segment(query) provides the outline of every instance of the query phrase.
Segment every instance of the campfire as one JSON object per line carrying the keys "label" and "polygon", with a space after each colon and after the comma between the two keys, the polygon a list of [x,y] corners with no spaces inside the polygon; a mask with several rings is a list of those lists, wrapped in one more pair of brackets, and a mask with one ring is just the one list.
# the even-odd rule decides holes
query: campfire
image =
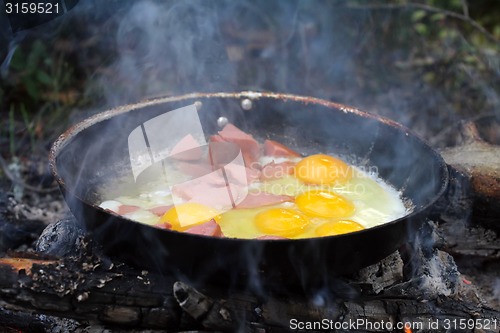
{"label": "campfire", "polygon": [[[132,331],[151,330],[183,331],[187,330],[226,331],[243,330],[270,332],[290,329],[307,330],[337,329],[344,330],[417,332],[453,329],[469,329],[482,325],[486,331],[494,331],[499,319],[498,304],[491,287],[493,276],[479,274],[478,267],[491,265],[495,260],[499,243],[493,221],[498,208],[493,202],[498,198],[498,171],[490,168],[498,154],[491,122],[482,119],[465,125],[458,131],[463,135],[456,147],[443,150],[441,154],[449,164],[450,181],[446,194],[435,203],[432,214],[428,215],[418,229],[409,231],[415,233],[388,255],[366,267],[354,269],[350,272],[335,271],[335,261],[331,270],[303,265],[306,269],[319,274],[329,273],[313,288],[290,284],[281,277],[263,288],[249,288],[223,280],[183,278],[172,270],[151,266],[129,258],[136,256],[144,259],[144,253],[118,246],[119,251],[129,251],[126,256],[116,254],[117,248],[109,247],[105,240],[111,236],[118,243],[117,229],[103,237],[85,231],[83,226],[73,217],[64,218],[46,227],[40,235],[23,218],[27,210],[10,197],[4,198],[4,216],[7,226],[25,233],[32,232],[36,241],[35,251],[11,251],[0,261],[3,307],[1,319],[4,326],[21,331],[50,331],[64,326],[77,331],[89,326],[98,331],[113,327]],[[281,102],[262,94],[243,93],[235,96],[238,103],[251,96],[253,108],[263,102],[269,112],[268,102],[277,104]],[[172,260],[168,256],[162,259],[174,267],[186,257],[181,255]],[[288,108],[298,97],[281,95]],[[315,105],[324,106],[320,100],[306,99],[309,110]],[[251,276],[254,287],[258,286],[264,274]],[[206,104],[203,95],[193,95],[200,105]],[[468,211],[473,211],[475,224],[469,223]],[[17,239],[17,248],[31,239]],[[83,213],[79,219],[100,218]],[[53,163],[59,152],[56,147],[52,153]],[[185,267],[192,265],[194,259],[186,259]],[[348,110],[342,106],[326,104],[330,107]],[[216,240],[208,236],[208,245]],[[192,245],[195,249],[198,241],[196,237]],[[77,134],[64,134],[63,139]],[[274,288],[278,284],[288,288]],[[481,153],[482,159],[473,158]]]}
{"label": "campfire", "polygon": [[[66,7],[68,27],[53,41],[54,28],[45,30],[39,21],[24,24],[21,13],[12,22],[12,36],[0,70],[0,93],[10,108],[8,128],[0,141],[0,332],[280,332],[291,331],[389,332],[498,332],[500,328],[500,203],[500,124],[498,116],[498,94],[493,86],[498,82],[494,27],[473,20],[478,8],[461,0],[462,9],[440,9],[427,4],[363,4],[359,2],[169,1],[118,2],[99,7],[83,0]],[[200,117],[203,141],[215,137],[228,144],[224,127],[256,139],[257,151],[264,151],[269,141],[298,160],[286,160],[287,174],[295,177],[297,161],[320,153],[337,156],[349,166],[368,170],[397,193],[404,212],[379,224],[343,234],[286,235],[261,234],[226,236],[215,218],[193,226],[167,220],[164,206],[149,226],[106,204],[140,182],[149,167],[160,175],[168,154],[153,162],[154,142],[147,129],[148,121],[178,109],[193,111]],[[243,147],[226,146],[224,163],[216,163],[229,191],[234,186],[224,165],[240,166],[236,154],[248,165]],[[182,130],[192,125],[192,117],[169,131],[160,126],[160,137],[178,131],[186,142],[200,138]],[[145,168],[131,162],[134,152],[150,154],[152,164]],[[295,210],[298,195],[273,194]],[[231,191],[228,203],[236,209],[241,200]],[[23,152],[43,146],[43,158]],[[141,138],[134,147],[128,140],[133,132]],[[34,51],[25,55],[24,38]],[[43,110],[31,120],[29,109]],[[485,50],[475,51],[474,44],[483,42]],[[57,124],[68,116],[71,127]],[[114,187],[121,184],[104,197],[102,189]],[[97,86],[80,82],[93,77]],[[261,164],[254,171],[261,172],[269,164]],[[53,142],[48,164],[46,151]],[[29,94],[35,102],[23,104]],[[219,197],[206,194],[210,203]],[[209,225],[211,235],[202,234]],[[194,185],[190,193],[201,192]]]}

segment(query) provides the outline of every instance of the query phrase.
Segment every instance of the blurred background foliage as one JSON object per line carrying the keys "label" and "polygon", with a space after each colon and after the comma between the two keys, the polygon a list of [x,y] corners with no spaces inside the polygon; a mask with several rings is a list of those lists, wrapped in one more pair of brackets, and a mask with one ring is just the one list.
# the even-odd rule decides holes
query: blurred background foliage
{"label": "blurred background foliage", "polygon": [[[5,115],[2,119],[1,151],[4,158],[45,154],[52,141],[75,119],[108,107],[160,95],[177,94],[190,91],[255,89],[281,91],[323,97],[388,116],[407,125],[437,144],[439,136],[448,125],[464,118],[487,112],[500,113],[500,58],[499,54],[500,26],[500,2],[496,0],[457,0],[385,1],[359,0],[337,1],[290,1],[286,9],[281,1],[263,1],[241,2],[240,8],[226,1],[208,8],[232,8],[226,17],[217,16],[221,40],[199,41],[200,58],[209,45],[219,45],[225,52],[207,53],[213,60],[204,62],[202,75],[211,76],[208,84],[183,84],[183,78],[191,78],[189,70],[182,71],[182,54],[172,61],[164,51],[139,51],[140,46],[147,41],[148,16],[134,26],[131,12],[144,9],[132,1],[111,1],[81,0],[77,6],[62,19],[12,36],[4,35],[0,88],[0,108]],[[246,19],[255,23],[251,30],[245,25]],[[165,2],[151,0],[152,4],[163,6]]]}

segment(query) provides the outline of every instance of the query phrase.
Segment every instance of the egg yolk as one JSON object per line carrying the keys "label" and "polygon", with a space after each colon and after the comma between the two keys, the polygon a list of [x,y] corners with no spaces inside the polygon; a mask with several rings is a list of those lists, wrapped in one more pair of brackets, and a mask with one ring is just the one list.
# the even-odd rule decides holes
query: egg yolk
{"label": "egg yolk", "polygon": [[343,184],[353,177],[353,171],[351,167],[339,159],[323,154],[318,154],[309,156],[299,161],[295,167],[295,177],[296,177],[306,183],[315,184],[333,184],[338,183]]}
{"label": "egg yolk", "polygon": [[349,233],[365,229],[359,223],[349,220],[338,220],[340,221],[327,222],[318,227],[315,231],[316,235],[321,236],[329,236],[342,234]]}
{"label": "egg yolk", "polygon": [[289,238],[300,234],[303,230],[310,222],[308,218],[296,210],[284,208],[273,208],[260,213],[256,215],[254,220],[257,227],[261,232],[267,235],[281,236]]}
{"label": "egg yolk", "polygon": [[329,218],[345,218],[354,214],[355,208],[354,204],[343,197],[337,194],[327,191],[308,191],[297,196],[295,202],[301,211],[305,213],[313,216]]}
{"label": "egg yolk", "polygon": [[182,231],[199,224],[210,221],[212,219],[219,220],[220,218],[218,211],[208,206],[197,203],[189,202],[175,206],[166,212],[160,219],[160,223],[168,223],[172,225],[172,229]]}

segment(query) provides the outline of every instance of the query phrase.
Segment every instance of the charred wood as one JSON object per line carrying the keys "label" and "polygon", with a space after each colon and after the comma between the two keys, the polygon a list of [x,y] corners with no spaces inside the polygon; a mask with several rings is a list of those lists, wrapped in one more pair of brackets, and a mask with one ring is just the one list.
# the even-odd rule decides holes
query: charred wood
{"label": "charred wood", "polygon": [[83,229],[72,217],[68,217],[46,227],[36,242],[36,251],[39,252],[58,257],[76,256],[81,254],[82,247],[81,244],[84,240],[85,233]]}
{"label": "charred wood", "polygon": [[96,262],[85,263],[81,264],[67,260],[32,259],[16,257],[18,258],[1,258],[0,263],[0,291],[1,297],[5,302],[22,307],[29,310],[61,317],[126,327],[167,328],[179,328],[180,310],[172,296],[171,287],[172,283],[159,276],[150,276],[145,272],[128,271],[113,267],[102,267]]}
{"label": "charred wood", "polygon": [[[354,322],[390,322],[394,324],[398,321],[403,322],[423,323],[423,328],[439,318],[443,324],[445,318],[451,320],[458,318],[499,318],[500,313],[491,309],[477,308],[473,306],[465,306],[462,301],[440,296],[433,300],[421,301],[405,298],[401,295],[392,297],[383,296],[360,299],[353,301],[332,300],[322,306],[303,300],[290,300],[270,299],[265,302],[261,302],[246,295],[231,295],[231,299],[213,299],[201,293],[197,290],[185,284],[178,282],[174,288],[174,293],[181,293],[184,305],[189,313],[198,318],[202,318],[203,327],[221,330],[231,328],[232,330],[245,328],[255,330],[265,327],[267,332],[281,331],[282,329],[289,328],[292,318],[299,322],[320,322],[326,318],[335,322],[348,324]],[[227,327],[230,322],[219,323],[221,314],[225,314],[224,318],[238,318],[243,319],[239,323],[232,322],[233,326]],[[368,328],[366,332],[377,331]],[[446,331],[442,326],[439,331]],[[432,331],[428,328],[422,331]],[[212,320],[213,315],[217,320]]]}
{"label": "charred wood", "polygon": [[35,241],[46,226],[44,222],[34,217],[31,211],[23,205],[16,202],[13,196],[0,191],[0,253],[10,249],[14,249],[26,244],[30,244]]}
{"label": "charred wood", "polygon": [[[333,297],[326,289],[307,299],[293,296],[287,300],[269,295],[264,297],[242,292],[226,295],[215,289],[200,291],[185,283],[147,272],[140,272],[122,265],[105,265],[95,254],[77,260],[49,258],[34,254],[0,259],[0,295],[4,302],[2,308],[6,311],[7,307],[17,308],[19,317],[7,312],[3,320],[12,320],[11,326],[19,329],[29,322],[42,331],[54,324],[37,315],[24,319],[23,314],[35,312],[47,314],[51,317],[68,318],[80,323],[80,328],[89,322],[95,327],[118,327],[125,330],[143,329],[229,331],[240,329],[258,332],[281,332],[289,327],[291,318],[301,321],[320,321],[324,319],[345,322],[363,320],[374,322],[403,320],[424,322],[440,318],[500,318],[500,312],[481,306],[480,300],[471,297],[463,284],[451,258],[445,253],[436,251],[426,267],[410,280],[402,281],[401,260],[396,253],[381,262],[378,267],[370,267],[359,273],[358,279],[346,278],[343,283],[361,291],[356,299],[348,300]],[[370,276],[380,270],[379,283],[392,285],[367,292],[358,286],[371,283]],[[440,289],[435,286],[443,283]],[[446,284],[449,279],[451,285]]]}

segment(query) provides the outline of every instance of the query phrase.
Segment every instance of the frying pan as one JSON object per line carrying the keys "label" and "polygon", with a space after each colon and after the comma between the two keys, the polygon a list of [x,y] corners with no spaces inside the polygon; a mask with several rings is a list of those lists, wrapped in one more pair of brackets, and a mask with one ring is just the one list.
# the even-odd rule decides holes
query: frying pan
{"label": "frying pan", "polygon": [[[191,94],[182,96],[161,98],[124,106],[95,115],[72,127],[58,138],[50,151],[50,165],[69,207],[78,220],[85,225],[107,254],[135,266],[189,281],[195,285],[209,283],[235,287],[298,288],[319,288],[327,284],[331,277],[353,272],[378,261],[395,251],[404,243],[412,240],[423,222],[429,215],[435,203],[445,192],[448,182],[448,169],[441,156],[401,124],[329,101],[309,97],[272,93],[241,92],[233,93]],[[118,177],[131,177],[127,140],[128,134],[147,120],[164,113],[197,102],[200,117],[206,134],[217,133],[217,119],[223,116],[238,127],[260,139],[274,139],[304,154],[334,152],[358,166],[376,167],[380,177],[400,191],[414,207],[412,212],[401,218],[376,227],[343,235],[297,240],[251,240],[209,237],[160,229],[129,220],[98,207],[102,187]]]}

